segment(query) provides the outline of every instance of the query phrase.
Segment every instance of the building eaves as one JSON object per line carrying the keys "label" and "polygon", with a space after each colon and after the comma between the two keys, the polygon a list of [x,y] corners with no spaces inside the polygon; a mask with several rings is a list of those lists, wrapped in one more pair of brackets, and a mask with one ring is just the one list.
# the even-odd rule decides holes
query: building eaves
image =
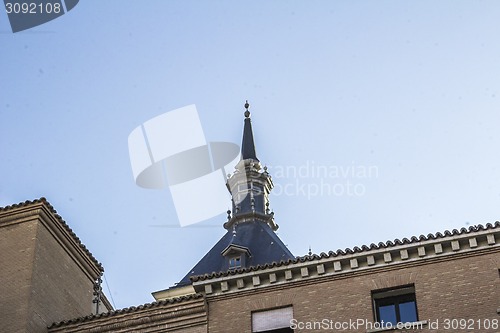
{"label": "building eaves", "polygon": [[75,233],[47,200],[46,198],[42,197],[31,201],[29,200],[16,204],[8,205],[10,206],[0,207],[0,213],[21,208],[38,205],[42,205],[48,209],[49,211],[63,227],[85,253],[98,268],[102,272],[104,272],[104,269],[101,263],[97,261],[97,260],[81,241]]}
{"label": "building eaves", "polygon": [[454,229],[451,231],[447,230],[442,233],[440,232],[433,234],[414,236],[410,238],[396,239],[392,241],[380,242],[376,244],[373,243],[369,245],[356,246],[352,249],[348,248],[344,250],[340,249],[326,253],[315,254],[298,257],[284,261],[268,263],[263,265],[258,265],[240,269],[227,271],[215,272],[207,274],[190,277],[191,281],[195,282],[230,276],[259,271],[272,268],[291,265],[300,263],[311,262],[323,259],[346,256],[354,254],[368,254],[377,250],[390,249],[398,246],[407,245],[414,245],[419,243],[452,238],[458,236],[496,229],[500,229],[500,221],[493,223],[488,223],[484,226],[480,224],[468,228]]}
{"label": "building eaves", "polygon": [[53,323],[47,328],[49,329],[57,328],[59,327],[88,322],[96,320],[108,318],[126,314],[130,314],[138,312],[145,310],[152,309],[171,304],[175,304],[198,299],[202,298],[203,294],[198,293],[174,298],[163,300],[156,302],[148,303],[137,306],[133,306],[117,310],[115,310],[98,314],[90,315],[72,319],[59,322]]}

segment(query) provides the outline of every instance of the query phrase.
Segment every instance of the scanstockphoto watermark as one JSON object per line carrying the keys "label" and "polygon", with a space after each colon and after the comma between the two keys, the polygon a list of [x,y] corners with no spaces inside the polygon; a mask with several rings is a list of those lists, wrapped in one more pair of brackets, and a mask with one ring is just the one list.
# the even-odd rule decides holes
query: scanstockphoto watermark
{"label": "scanstockphoto watermark", "polygon": [[319,196],[338,196],[359,197],[366,194],[369,181],[379,177],[379,168],[375,165],[369,165],[359,164],[353,161],[348,165],[329,165],[317,163],[313,161],[307,161],[300,165],[291,165],[283,166],[279,165],[271,166],[267,166],[269,171],[275,180],[274,195],[298,196],[302,196],[308,199]]}
{"label": "scanstockphoto watermark", "polygon": [[79,0],[4,0],[5,11],[8,17],[13,33],[19,32],[25,30],[41,25],[60,17],[70,11],[78,4]]}
{"label": "scanstockphoto watermark", "polygon": [[481,319],[467,318],[451,318],[431,319],[412,322],[402,322],[394,323],[382,321],[378,322],[374,322],[363,319],[351,319],[344,321],[337,321],[327,318],[315,321],[302,321],[295,319],[291,319],[288,326],[295,331],[299,332],[303,330],[312,331],[310,330],[321,331],[359,331],[374,332],[390,330],[421,330],[432,331],[441,330],[445,332],[469,331],[490,332],[497,332],[500,327],[500,320],[496,318],[485,318]]}
{"label": "scanstockphoto watermark", "polygon": [[390,322],[373,322],[362,319],[356,319],[354,320],[350,319],[346,321],[337,321],[329,319],[324,319],[317,321],[300,321],[296,319],[290,319],[290,328],[297,331],[306,330],[314,330],[357,331],[361,330],[363,331],[380,330],[403,329],[424,329],[424,322],[418,322],[400,323],[394,324]]}

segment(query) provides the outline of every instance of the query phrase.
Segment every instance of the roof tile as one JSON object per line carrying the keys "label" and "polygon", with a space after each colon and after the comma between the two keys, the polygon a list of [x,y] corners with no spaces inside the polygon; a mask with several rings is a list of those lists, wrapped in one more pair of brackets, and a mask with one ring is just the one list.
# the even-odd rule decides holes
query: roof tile
{"label": "roof tile", "polygon": [[198,294],[193,294],[174,298],[163,300],[156,302],[148,303],[137,306],[132,306],[130,307],[103,313],[85,316],[73,319],[57,322],[53,323],[48,327],[49,329],[73,324],[86,322],[97,319],[111,317],[123,314],[126,314],[161,306],[171,304],[177,303],[189,300],[202,298],[204,294],[196,293]]}
{"label": "roof tile", "polygon": [[419,237],[413,236],[409,239],[404,237],[402,240],[396,239],[393,241],[379,242],[377,245],[373,243],[369,246],[363,245],[360,247],[348,248],[344,250],[330,251],[327,254],[323,252],[319,255],[308,255],[291,259],[285,261],[275,262],[263,265],[258,265],[255,267],[250,267],[230,272],[224,271],[195,276],[191,276],[190,278],[192,282],[200,281],[237,274],[268,268],[284,266],[301,262],[313,261],[322,258],[326,258],[339,256],[349,254],[364,252],[377,249],[393,247],[399,245],[417,243],[423,241],[449,237],[459,235],[468,234],[474,232],[500,228],[500,222],[496,221],[495,223],[488,223],[484,226],[480,224],[466,228],[464,227],[459,230],[453,229],[452,231],[446,230],[442,233],[438,232],[434,234],[428,234],[427,236],[421,235]]}

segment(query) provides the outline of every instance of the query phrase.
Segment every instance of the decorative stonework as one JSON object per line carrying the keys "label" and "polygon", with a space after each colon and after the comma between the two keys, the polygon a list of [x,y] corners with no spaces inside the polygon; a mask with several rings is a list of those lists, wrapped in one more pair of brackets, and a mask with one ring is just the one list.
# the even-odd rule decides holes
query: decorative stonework
{"label": "decorative stonework", "polygon": [[341,271],[342,269],[341,263],[340,261],[336,261],[332,264],[334,265],[334,270],[337,271]]}
{"label": "decorative stonework", "polygon": [[489,245],[494,245],[496,242],[495,236],[494,234],[491,234],[487,235],[487,241]]}
{"label": "decorative stonework", "polygon": [[260,277],[258,276],[254,276],[253,279],[253,286],[257,286],[260,285]]}
{"label": "decorative stonework", "polygon": [[352,258],[354,259],[350,259],[350,266],[352,269],[357,268],[359,267],[358,263],[358,259],[356,258]]}

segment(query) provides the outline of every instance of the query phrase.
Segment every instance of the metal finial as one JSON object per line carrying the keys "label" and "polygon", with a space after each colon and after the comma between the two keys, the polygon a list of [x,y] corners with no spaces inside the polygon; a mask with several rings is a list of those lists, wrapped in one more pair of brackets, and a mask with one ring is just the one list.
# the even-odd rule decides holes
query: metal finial
{"label": "metal finial", "polygon": [[231,218],[231,210],[227,210],[227,217],[229,221]]}
{"label": "metal finial", "polygon": [[249,104],[247,99],[246,102],[244,106],[246,110],[244,114],[247,119],[248,117],[249,119],[250,115],[249,109],[248,111],[250,105]]}
{"label": "metal finial", "polygon": [[309,246],[309,250],[308,255],[311,256],[312,254],[311,246]]}
{"label": "metal finial", "polygon": [[101,283],[102,285],[102,280],[100,276],[95,280],[93,287],[93,294],[94,298],[92,301],[95,305],[96,303],[96,309],[95,307],[96,314],[99,314],[99,305],[101,301],[102,295],[102,288]]}

